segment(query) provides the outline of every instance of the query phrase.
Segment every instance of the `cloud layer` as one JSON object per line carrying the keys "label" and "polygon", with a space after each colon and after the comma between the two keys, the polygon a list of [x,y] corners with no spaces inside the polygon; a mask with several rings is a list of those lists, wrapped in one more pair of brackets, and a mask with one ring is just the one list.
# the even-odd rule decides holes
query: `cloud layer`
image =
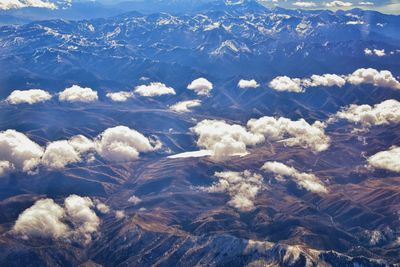
{"label": "cloud layer", "polygon": [[229,171],[225,172],[217,172],[213,175],[219,179],[219,180],[209,187],[201,187],[201,190],[211,193],[227,193],[230,197],[228,205],[237,209],[242,212],[246,212],[254,210],[254,202],[256,197],[259,192],[263,187],[263,177],[258,174],[252,173],[247,170],[243,172],[233,172]]}
{"label": "cloud layer", "polygon": [[312,75],[311,77],[302,79],[298,78],[293,78],[286,76],[279,76],[275,78],[268,84],[271,89],[278,91],[282,91],[299,93],[304,92],[306,88],[313,87],[342,87],[347,84],[356,85],[369,84],[378,87],[384,87],[394,89],[400,89],[400,82],[394,77],[390,71],[384,70],[380,71],[370,68],[367,69],[361,68],[348,75],[325,74],[321,75]]}
{"label": "cloud layer", "polygon": [[400,102],[396,100],[392,99],[380,103],[373,106],[367,105],[357,105],[353,104],[337,113],[334,118],[344,119],[354,123],[360,124],[365,127],[381,125],[387,125],[396,123],[400,123]]}
{"label": "cloud layer", "polygon": [[44,102],[51,99],[52,97],[49,93],[43,90],[39,89],[32,89],[28,90],[16,90],[11,93],[7,98],[6,101],[9,103],[14,105],[19,104],[27,103],[28,104],[33,104],[37,103]]}
{"label": "cloud layer", "polygon": [[320,152],[325,150],[329,147],[330,139],[325,133],[325,124],[319,121],[317,121],[310,125],[303,119],[296,121],[281,117],[277,119],[273,117],[266,116],[259,119],[251,119],[247,124],[250,132],[257,135],[261,135],[267,140],[283,142],[285,144],[289,146],[299,146],[310,149],[316,152]]}
{"label": "cloud layer", "polygon": [[3,176],[13,171],[20,171],[30,173],[35,172],[40,165],[50,169],[61,169],[70,164],[92,159],[95,151],[106,160],[114,162],[124,162],[138,159],[140,153],[152,151],[159,148],[161,145],[159,141],[152,145],[153,142],[137,131],[124,126],[118,126],[113,128],[109,128],[92,140],[82,135],[73,136],[68,140],[60,140],[48,143],[45,149],[31,140],[25,135],[14,130],[8,130],[0,133],[0,176]]}
{"label": "cloud layer", "polygon": [[261,169],[267,172],[275,174],[279,179],[285,177],[289,177],[294,178],[295,181],[300,187],[312,192],[319,193],[327,193],[328,191],[321,181],[313,174],[306,173],[300,172],[294,168],[286,165],[282,163],[274,161],[275,162],[267,162],[263,165]]}
{"label": "cloud layer", "polygon": [[232,156],[242,156],[247,154],[247,147],[265,142],[266,140],[280,142],[288,146],[298,146],[320,152],[328,149],[330,143],[330,139],[325,133],[326,124],[319,121],[309,124],[303,119],[296,121],[281,117],[277,118],[267,116],[257,119],[253,119],[249,120],[246,127],[236,124],[230,124],[221,120],[204,120],[200,122],[195,126],[191,128],[192,132],[198,135],[197,146],[206,150],[195,153],[192,152],[173,156],[171,158],[196,156],[201,155],[203,156],[211,153],[213,159],[220,161],[226,160]]}

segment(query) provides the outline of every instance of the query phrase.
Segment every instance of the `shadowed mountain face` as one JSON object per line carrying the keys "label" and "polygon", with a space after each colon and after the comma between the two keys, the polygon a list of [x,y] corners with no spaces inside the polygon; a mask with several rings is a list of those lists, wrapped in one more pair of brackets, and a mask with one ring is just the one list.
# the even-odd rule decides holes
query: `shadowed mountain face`
{"label": "shadowed mountain face", "polygon": [[[277,76],[304,78],[328,73],[346,76],[361,68],[390,70],[395,80],[400,73],[400,17],[359,10],[343,12],[266,9],[254,1],[218,1],[193,7],[190,15],[159,13],[149,15],[133,12],[114,17],[79,21],[51,20],[0,28],[0,97],[5,100],[13,90],[44,89],[54,96],[42,103],[13,105],[9,100],[0,102],[0,131],[12,129],[24,134],[43,148],[51,142],[81,134],[93,141],[95,147],[86,160],[72,160],[61,168],[50,168],[43,163],[30,172],[16,168],[0,178],[0,266],[394,266],[400,261],[400,176],[396,171],[371,167],[367,159],[375,154],[400,144],[399,123],[374,124],[370,118],[368,128],[342,120],[330,123],[328,119],[348,105],[374,105],[389,99],[400,100],[400,90],[371,80],[359,84],[347,82],[342,87],[314,86],[301,92],[282,92],[272,89],[268,83]],[[201,141],[193,128],[205,119],[221,120],[246,127],[248,120],[264,116],[284,117],[294,120],[302,119],[311,124],[318,120],[326,122],[325,135],[329,137],[329,148],[318,152],[288,143],[292,138],[285,136],[285,140],[268,139],[248,145],[246,155],[220,160],[213,157],[187,158],[171,158],[167,156],[201,149]],[[105,154],[101,146],[106,137],[105,130],[122,124],[148,137],[154,150],[142,152],[135,160],[116,160],[117,154]],[[112,102],[106,93],[129,91],[152,82],[161,82],[175,89],[175,94],[147,98],[136,93],[125,102]],[[98,100],[88,103],[71,103],[60,100],[58,93],[75,84],[89,87],[98,92]],[[22,221],[34,222],[36,214],[25,212],[44,199],[52,199],[32,233]],[[282,162],[299,172],[290,176],[269,172],[261,169],[266,162]],[[208,96],[198,95],[187,86],[201,76],[214,83]],[[201,99],[201,105],[186,113],[171,110],[171,105],[180,101]],[[328,189],[323,193],[311,191],[299,179],[317,179]],[[87,197],[88,209],[75,210],[69,195]],[[256,79],[260,85],[256,88],[238,88],[240,79]],[[53,230],[54,236],[44,236],[40,230],[56,224],[65,225]],[[369,55],[366,49],[384,50],[385,56]],[[0,137],[0,163],[4,162],[4,140]],[[129,146],[120,137],[112,146]],[[223,178],[221,173],[234,172],[235,179]],[[399,110],[393,112],[388,121],[396,121]],[[252,209],[243,209],[247,201],[252,201]],[[108,206],[108,211],[98,203]]]}

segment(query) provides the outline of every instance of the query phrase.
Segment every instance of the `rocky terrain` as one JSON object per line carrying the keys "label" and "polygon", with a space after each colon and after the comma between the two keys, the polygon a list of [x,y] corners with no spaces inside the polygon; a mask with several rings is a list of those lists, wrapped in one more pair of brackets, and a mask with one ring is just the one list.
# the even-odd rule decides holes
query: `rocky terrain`
{"label": "rocky terrain", "polygon": [[[198,6],[184,14],[130,12],[111,17],[77,21],[52,20],[0,27],[0,165],[0,266],[397,266],[400,259],[400,167],[395,155],[383,162],[389,162],[389,167],[372,159],[379,153],[400,145],[400,110],[395,102],[391,108],[379,109],[346,119],[338,113],[353,104],[374,106],[387,100],[400,101],[400,17],[356,9],[349,11],[316,11],[267,9],[253,0],[234,5],[227,1],[216,1]],[[42,89],[50,94],[26,100],[10,97],[14,90]],[[92,88],[77,99],[63,97],[63,90],[74,85]],[[335,83],[307,85],[313,75],[335,74]],[[170,107],[178,102],[197,99],[202,103],[186,112]],[[66,153],[60,144],[52,157],[50,147],[61,139],[74,147]],[[88,148],[78,147],[73,145],[72,138],[78,135],[86,136]],[[274,86],[273,79],[286,75],[291,86]],[[125,91],[125,101],[116,101],[108,94]],[[355,72],[361,68],[378,70],[360,78]],[[258,85],[238,86],[240,79],[257,81]],[[212,85],[195,85],[195,79],[205,77]],[[188,157],[184,153],[193,151],[212,156]],[[384,50],[385,56],[369,55],[367,50]],[[139,91],[141,84],[145,90],[160,90],[149,96]],[[30,156],[32,167],[18,159]],[[7,129],[23,133],[33,144]],[[29,155],[34,150],[25,147],[36,147],[38,155]],[[257,120],[268,116],[268,124]],[[284,118],[288,120],[275,122],[271,118]],[[132,132],[118,126],[125,126],[138,132]]]}

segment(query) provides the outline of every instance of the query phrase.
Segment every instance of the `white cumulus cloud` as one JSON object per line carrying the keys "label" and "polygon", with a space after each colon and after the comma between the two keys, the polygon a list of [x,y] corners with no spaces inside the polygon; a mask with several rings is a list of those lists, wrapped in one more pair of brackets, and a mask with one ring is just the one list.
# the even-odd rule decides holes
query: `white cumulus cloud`
{"label": "white cumulus cloud", "polygon": [[379,87],[385,87],[395,89],[400,89],[400,82],[394,77],[390,71],[385,70],[379,71],[375,69],[370,68],[366,69],[362,68],[357,70],[353,73],[348,76],[347,80],[349,83],[354,85],[369,84]]}
{"label": "white cumulus cloud", "polygon": [[148,85],[141,85],[136,87],[134,91],[136,93],[142,96],[146,97],[150,97],[166,95],[174,95],[176,94],[175,90],[171,87],[169,87],[162,83],[157,82],[153,82]]}
{"label": "white cumulus cloud", "polygon": [[191,108],[197,107],[201,105],[201,101],[199,100],[189,100],[185,101],[182,101],[170,106],[170,110],[180,113],[182,113],[191,112]]}
{"label": "white cumulus cloud", "polygon": [[77,85],[74,85],[70,87],[59,93],[59,99],[60,101],[71,102],[81,102],[86,103],[93,102],[98,100],[98,93],[90,88],[86,87],[84,88]]}
{"label": "white cumulus cloud", "polygon": [[281,117],[277,119],[273,117],[266,116],[258,119],[250,119],[247,125],[251,133],[264,136],[267,140],[278,141],[282,142],[289,146],[299,146],[311,149],[317,152],[325,151],[329,147],[330,139],[325,133],[325,124],[319,121],[317,121],[310,125],[303,119],[296,121]]}
{"label": "white cumulus cloud", "polygon": [[160,141],[155,139],[149,139],[140,133],[134,130],[124,126],[118,126],[113,128],[109,128],[92,140],[82,135],[73,136],[68,140],[61,140],[49,142],[44,149],[25,135],[14,130],[8,130],[0,133],[0,176],[3,176],[13,171],[22,171],[28,173],[34,173],[40,165],[44,166],[51,170],[64,168],[69,164],[93,160],[96,152],[106,160],[116,162],[122,162],[134,160],[138,158],[140,153],[152,151],[159,149],[162,145]]}
{"label": "white cumulus cloud", "polygon": [[267,162],[263,165],[261,169],[267,172],[275,174],[279,178],[285,177],[285,176],[294,178],[296,183],[301,187],[309,191],[317,193],[327,193],[328,191],[321,181],[313,174],[306,173],[300,172],[294,168],[286,165],[282,163],[274,161],[275,162]]}
{"label": "white cumulus cloud", "polygon": [[67,165],[73,163],[79,162],[81,159],[79,154],[70,143],[66,140],[51,142],[46,148],[44,155],[43,155],[41,163],[51,169],[59,169],[63,168]]}
{"label": "white cumulus cloud", "polygon": [[68,165],[68,164],[75,163],[82,161],[82,155],[90,151],[94,151],[94,145],[93,141],[89,139],[82,135],[78,135],[72,137],[68,140],[55,141],[48,144],[40,162],[45,166],[50,169],[61,169]]}
{"label": "white cumulus cloud", "polygon": [[321,75],[313,75],[308,79],[303,79],[301,84],[305,87],[316,87],[320,86],[327,87],[331,87],[335,86],[339,87],[343,87],[346,83],[345,77],[340,76],[335,74],[325,74]]}
{"label": "white cumulus cloud", "polygon": [[66,236],[70,229],[63,221],[65,217],[65,210],[61,206],[57,204],[51,199],[43,199],[38,201],[32,206],[21,213],[18,218],[13,228],[13,232],[18,235],[25,239],[34,238],[58,238]]}
{"label": "white cumulus cloud", "polygon": [[18,132],[14,130],[7,130],[0,133],[0,155],[1,169],[0,173],[3,173],[3,175],[7,172],[12,170],[19,171],[29,172],[34,171],[39,164],[44,151],[39,145],[31,140],[24,134]]}
{"label": "white cumulus cloud", "polygon": [[[348,75],[327,74],[317,75],[312,75],[311,77],[302,79],[298,78],[293,78],[285,76],[279,76],[275,78],[269,83],[269,87],[277,91],[284,91],[300,93],[305,92],[305,89],[311,87],[334,87],[332,86],[342,87],[347,84],[357,85],[366,84],[371,84],[378,87],[386,87],[394,89],[400,89],[400,82],[394,77],[390,71],[384,70],[380,71],[375,69],[369,68],[370,69],[361,68]],[[366,48],[365,53],[375,53],[375,52]],[[376,50],[379,55],[383,51]]]}
{"label": "white cumulus cloud", "polygon": [[38,200],[34,205],[22,212],[19,216],[12,229],[12,233],[25,239],[40,238],[65,239],[85,243],[90,242],[92,234],[96,232],[100,224],[100,220],[92,209],[94,206],[93,201],[87,197],[82,197],[75,195],[71,195],[64,200],[64,207],[56,203],[51,199],[46,199]]}
{"label": "white cumulus cloud", "polygon": [[379,57],[382,57],[386,55],[386,53],[384,49],[374,49],[372,50],[368,48],[365,48],[364,51],[365,55],[369,55],[370,56],[375,55]]}
{"label": "white cumulus cloud", "polygon": [[6,101],[9,103],[14,105],[19,104],[25,103],[29,104],[33,104],[37,103],[44,102],[51,99],[52,97],[49,93],[43,90],[39,89],[31,89],[29,90],[15,90],[7,97]]}
{"label": "white cumulus cloud", "polygon": [[350,2],[345,2],[337,0],[335,1],[333,1],[326,3],[327,8],[328,7],[334,8],[351,7],[353,4]]}
{"label": "white cumulus cloud", "polygon": [[135,130],[129,128],[125,126],[119,126],[107,129],[96,138],[96,149],[101,156],[106,159],[113,162],[123,162],[135,160],[139,158],[140,152],[147,152],[152,151],[156,148],[151,145],[150,140],[140,133]]}
{"label": "white cumulus cloud", "polygon": [[359,5],[369,6],[373,6],[375,4],[372,2],[366,1],[363,1],[359,2]]}
{"label": "white cumulus cloud", "polygon": [[315,2],[309,2],[301,1],[297,1],[299,2],[294,2],[293,5],[298,7],[305,8],[315,7],[317,6]]}
{"label": "white cumulus cloud", "polygon": [[213,175],[219,179],[219,180],[209,187],[201,187],[200,189],[206,192],[213,193],[227,193],[230,197],[228,205],[237,209],[242,212],[246,212],[254,210],[254,202],[258,193],[263,187],[263,178],[261,175],[253,173],[247,170],[241,172],[234,172],[230,171],[222,172],[217,172]]}
{"label": "white cumulus cloud", "polygon": [[110,99],[115,102],[125,102],[130,98],[133,96],[133,92],[124,91],[120,91],[120,92],[107,93],[106,96]]}
{"label": "white cumulus cloud", "polygon": [[92,200],[88,197],[81,197],[76,195],[72,195],[65,199],[64,204],[66,213],[68,218],[73,225],[74,230],[71,234],[74,240],[78,240],[84,243],[87,243],[91,241],[91,234],[96,232],[100,224],[100,220],[96,214],[93,210],[94,204]]}
{"label": "white cumulus cloud", "polygon": [[395,172],[400,172],[400,147],[394,146],[388,150],[386,151],[382,151],[375,154],[368,158],[368,161],[369,165],[375,168],[379,169],[383,169]]}
{"label": "white cumulus cloud", "polygon": [[241,79],[238,83],[238,87],[243,89],[244,88],[258,88],[260,86],[257,82],[257,81],[253,79],[251,80],[247,80]]}
{"label": "white cumulus cloud", "polygon": [[191,129],[191,131],[198,135],[197,145],[202,148],[212,151],[212,157],[216,160],[225,160],[231,156],[247,154],[247,146],[256,144],[262,141],[264,137],[248,132],[246,128],[240,125],[234,124],[233,125],[229,124],[224,121],[214,120],[203,120]]}
{"label": "white cumulus cloud", "polygon": [[373,106],[367,105],[357,105],[353,104],[347,107],[340,111],[334,116],[335,118],[344,119],[354,123],[360,124],[366,127],[380,125],[385,125],[397,123],[400,123],[400,102],[394,99],[390,99],[382,102]]}
{"label": "white cumulus cloud", "polygon": [[204,78],[200,78],[193,80],[187,87],[187,89],[195,91],[197,95],[206,96],[208,96],[213,88],[213,84],[211,82]]}
{"label": "white cumulus cloud", "polygon": [[295,78],[291,78],[287,76],[279,76],[275,78],[269,83],[269,87],[277,91],[281,91],[294,92],[298,93],[303,92],[303,89],[301,85],[301,79]]}

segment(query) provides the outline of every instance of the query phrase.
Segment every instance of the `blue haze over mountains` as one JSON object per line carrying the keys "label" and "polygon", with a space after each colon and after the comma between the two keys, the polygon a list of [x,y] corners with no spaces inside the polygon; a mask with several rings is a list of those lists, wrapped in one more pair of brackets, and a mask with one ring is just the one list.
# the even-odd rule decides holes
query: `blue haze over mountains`
{"label": "blue haze over mountains", "polygon": [[[342,108],[351,104],[376,104],[388,99],[400,99],[400,91],[366,84],[311,88],[302,93],[278,92],[270,89],[267,83],[277,76],[302,77],[328,73],[347,75],[360,68],[372,68],[391,71],[394,77],[400,77],[400,17],[358,9],[348,11],[269,9],[254,1],[248,0],[233,6],[227,1],[191,1],[184,5],[179,1],[150,1],[145,3],[121,2],[111,7],[96,3],[77,3],[70,9],[49,10],[30,8],[0,12],[0,98],[5,99],[13,90],[39,88],[55,94],[74,84],[92,88],[99,92],[99,101],[88,104],[61,104],[56,98],[36,105],[10,105],[3,100],[0,104],[0,130],[13,129],[27,134],[43,147],[49,141],[65,139],[77,134],[93,138],[106,129],[118,125],[126,125],[148,136],[156,137],[164,144],[163,149],[129,163],[112,164],[101,158],[90,164],[77,163],[61,170],[44,170],[28,175],[13,173],[0,181],[0,266],[173,266],[245,266],[263,258],[278,266],[316,266],[323,262],[332,266],[399,266],[399,247],[394,245],[400,227],[398,211],[400,203],[398,173],[382,170],[357,170],[364,165],[363,153],[370,155],[396,144],[400,144],[400,125],[385,125],[364,133],[354,133],[354,125],[341,121],[327,126],[332,142],[330,150],[317,154],[299,148],[269,143],[251,150],[250,155],[221,163],[205,158],[168,160],[168,155],[197,150],[196,137],[189,129],[202,119],[220,119],[231,123],[244,124],[251,118],[266,116],[282,116],[295,120],[303,118],[308,122],[325,121]],[[41,239],[32,241],[17,239],[7,232],[21,213],[42,197],[61,199],[73,194],[101,199],[113,209],[123,210],[128,217],[117,221],[112,215],[104,215],[98,234],[89,245]],[[240,213],[225,205],[225,195],[208,195],[193,188],[213,184],[213,173],[229,169],[258,171],[265,160],[285,160],[306,171],[311,169],[321,177],[327,177],[332,193],[325,197],[299,189],[293,181],[281,186],[277,181],[269,183],[277,188],[261,196],[260,203],[252,213]],[[116,104],[106,97],[106,93],[131,90],[137,86],[151,82],[162,82],[175,89],[177,95],[166,95],[155,98],[134,97],[126,102]],[[198,97],[186,87],[193,79],[204,77],[213,82],[212,96],[202,99],[202,105],[189,115],[172,112],[167,108],[179,101]],[[380,229],[386,238],[374,245],[369,244],[365,232],[373,229]],[[261,87],[245,90],[237,87],[239,79],[256,79]],[[366,56],[365,48],[393,51],[392,55],[383,57]],[[142,209],[125,201],[134,193],[142,199]],[[260,244],[249,250],[254,240],[271,242],[271,248]],[[371,177],[378,179],[381,187],[370,181]],[[358,142],[360,135],[369,146]],[[363,20],[364,24],[348,23]],[[352,189],[358,200],[353,199]]]}

